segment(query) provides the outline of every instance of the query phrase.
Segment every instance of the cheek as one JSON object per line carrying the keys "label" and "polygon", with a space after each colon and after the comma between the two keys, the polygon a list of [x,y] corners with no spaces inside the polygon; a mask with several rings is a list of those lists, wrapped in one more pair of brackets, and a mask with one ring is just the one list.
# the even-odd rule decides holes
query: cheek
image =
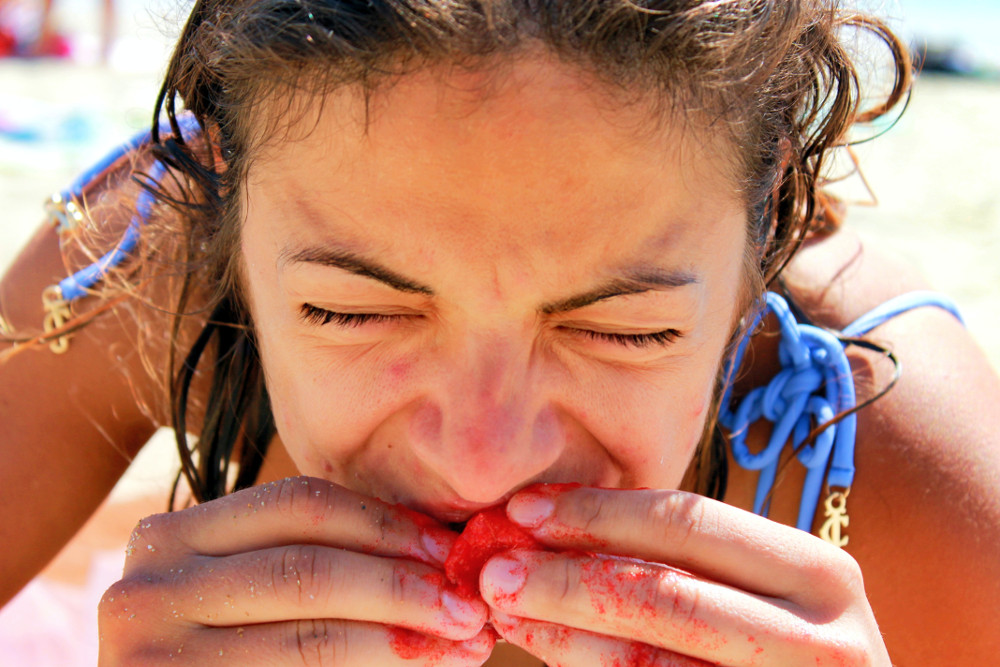
{"label": "cheek", "polygon": [[[331,468],[340,469],[347,460],[369,444],[381,425],[404,406],[413,390],[417,373],[412,361],[405,358],[386,359],[375,353],[359,353],[335,349],[317,349],[308,344],[282,343],[279,347],[269,343],[272,337],[261,335],[261,352],[268,379],[268,387],[278,431],[289,454],[303,474],[329,473]],[[290,335],[283,340],[295,340]]]}
{"label": "cheek", "polygon": [[573,412],[581,421],[582,426],[605,448],[619,469],[619,478],[615,480],[605,479],[605,484],[629,487],[675,488],[679,485],[702,435],[705,419],[711,402],[712,368],[693,361],[662,371],[653,376],[649,374],[608,376],[588,378],[580,386],[603,387],[601,392],[588,394],[585,404],[579,404]]}
{"label": "cheek", "polygon": [[647,485],[656,488],[675,488],[679,487],[703,436],[706,419],[712,399],[711,391],[693,393],[675,403],[676,411],[671,416],[671,431],[674,435],[659,452],[659,460],[655,462],[656,477],[649,480]]}
{"label": "cheek", "polygon": [[397,360],[388,365],[385,375],[385,383],[389,390],[402,390],[411,377],[412,363],[405,360]]}

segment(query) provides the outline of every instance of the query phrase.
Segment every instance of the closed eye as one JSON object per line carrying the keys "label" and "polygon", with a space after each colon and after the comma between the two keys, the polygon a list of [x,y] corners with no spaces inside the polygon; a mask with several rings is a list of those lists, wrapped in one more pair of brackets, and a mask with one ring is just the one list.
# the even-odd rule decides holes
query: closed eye
{"label": "closed eye", "polygon": [[331,311],[306,303],[301,306],[300,313],[302,320],[310,324],[321,325],[334,324],[345,328],[356,327],[366,324],[382,323],[395,320],[404,316],[372,313],[344,313]]}
{"label": "closed eye", "polygon": [[666,346],[683,337],[682,333],[675,329],[669,329],[657,332],[638,334],[611,333],[586,329],[569,328],[570,331],[594,340],[612,343],[628,347],[644,348],[653,345]]}
{"label": "closed eye", "polygon": [[[370,313],[347,313],[332,311],[305,303],[300,308],[300,315],[303,321],[318,326],[330,324],[346,328],[358,327],[367,324],[376,324],[397,321],[406,315]],[[575,334],[594,340],[611,343],[626,347],[643,348],[651,346],[667,346],[683,337],[683,333],[675,329],[668,329],[662,331],[638,334],[613,333],[573,327],[560,327]]]}

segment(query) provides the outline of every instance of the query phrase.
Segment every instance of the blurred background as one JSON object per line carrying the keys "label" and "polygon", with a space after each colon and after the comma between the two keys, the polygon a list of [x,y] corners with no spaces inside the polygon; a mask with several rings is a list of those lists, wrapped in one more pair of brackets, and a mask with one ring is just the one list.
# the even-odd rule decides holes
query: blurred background
{"label": "blurred background", "polygon": [[[933,285],[956,299],[966,315],[968,325],[996,367],[1000,368],[1000,172],[1000,133],[996,128],[1000,112],[1000,0],[898,0],[861,3],[884,17],[920,52],[925,70],[917,79],[907,112],[888,133],[855,149],[878,206],[869,206],[871,196],[856,175],[837,187],[846,200],[860,202],[851,209],[849,225],[891,247],[920,267]],[[48,20],[43,19],[45,0],[0,0],[0,272],[42,220],[42,202],[126,137],[150,125],[150,112],[169,51],[189,8],[190,0],[51,0]],[[162,432],[135,462],[101,513],[47,571],[0,613],[0,665],[96,665],[96,601],[120,571],[124,541],[136,517],[163,510],[176,463],[169,436]],[[883,125],[860,130],[875,135],[887,128]]]}

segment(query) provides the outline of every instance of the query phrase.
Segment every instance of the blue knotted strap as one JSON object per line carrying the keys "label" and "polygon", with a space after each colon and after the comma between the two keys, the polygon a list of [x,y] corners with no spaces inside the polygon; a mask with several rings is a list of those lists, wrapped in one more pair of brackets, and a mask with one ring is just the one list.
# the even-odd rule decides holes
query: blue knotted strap
{"label": "blue knotted strap", "polygon": [[[141,228],[150,215],[155,201],[154,193],[144,189],[136,200],[135,211],[125,232],[115,247],[93,264],[58,282],[58,294],[65,303],[81,298],[110,271],[121,264],[134,249],[138,242]],[[81,199],[86,186],[127,154],[150,142],[151,134],[148,130],[138,134],[129,141],[114,150],[77,179],[68,189],[56,196],[63,202],[75,202]],[[194,117],[188,114],[176,118],[183,132],[196,131],[198,124]],[[166,169],[162,163],[155,161],[149,171],[149,179],[155,183],[165,174]],[[170,129],[163,125],[162,131]]]}
{"label": "blue knotted strap", "polygon": [[[774,293],[767,293],[765,307],[749,331],[753,332],[768,312],[774,314],[780,326],[779,357],[781,369],[767,385],[753,389],[733,408],[731,383],[723,393],[719,421],[729,432],[733,457],[740,467],[759,472],[753,511],[766,517],[769,510],[768,498],[776,478],[781,452],[789,445],[803,466],[807,469],[796,526],[807,532],[811,530],[822,487],[849,489],[854,479],[854,453],[857,423],[856,415],[850,414],[822,430],[809,445],[804,445],[813,429],[856,407],[854,381],[844,348],[846,339],[858,337],[902,312],[921,306],[938,306],[962,320],[955,303],[935,292],[913,292],[894,298],[858,319],[837,335],[819,327],[797,322],[785,299]],[[767,445],[756,454],[750,451],[746,440],[750,425],[762,419],[769,421],[773,426]],[[742,362],[750,337],[749,333],[741,342],[726,375],[732,378]]]}

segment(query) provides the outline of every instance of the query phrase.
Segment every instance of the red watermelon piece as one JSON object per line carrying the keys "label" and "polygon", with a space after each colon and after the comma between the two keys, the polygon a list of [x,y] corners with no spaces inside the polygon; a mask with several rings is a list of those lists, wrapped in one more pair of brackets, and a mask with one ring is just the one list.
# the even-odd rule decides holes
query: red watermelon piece
{"label": "red watermelon piece", "polygon": [[473,516],[455,542],[445,563],[445,575],[455,585],[459,594],[465,596],[480,595],[479,586],[479,575],[486,562],[495,555],[517,548],[541,548],[540,543],[528,532],[508,519],[504,506],[498,506],[483,511]]}

